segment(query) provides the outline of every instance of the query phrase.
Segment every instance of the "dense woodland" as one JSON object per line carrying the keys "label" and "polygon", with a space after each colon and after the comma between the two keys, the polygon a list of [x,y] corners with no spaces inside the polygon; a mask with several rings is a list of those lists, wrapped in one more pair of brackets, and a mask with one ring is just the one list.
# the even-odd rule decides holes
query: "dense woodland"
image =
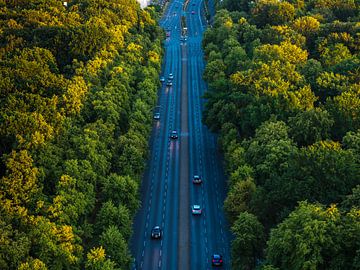
{"label": "dense woodland", "polygon": [[204,119],[209,127],[220,134],[220,143],[225,157],[226,169],[229,176],[229,192],[224,204],[234,236],[232,243],[232,269],[303,270],[360,269],[360,53],[360,2],[355,0],[291,0],[287,1],[267,0],[250,1],[246,0],[224,0],[218,2],[218,9],[212,27],[205,32],[203,44],[207,64],[204,76],[210,88]]}
{"label": "dense woodland", "polygon": [[95,270],[128,269],[131,259],[128,244],[132,229],[132,219],[139,206],[138,189],[148,150],[148,138],[151,128],[151,111],[156,101],[162,54],[161,40],[164,34],[156,24],[157,14],[153,9],[141,10],[136,0],[69,0],[66,6],[59,0],[0,0],[0,247],[0,269],[38,270],[53,269],[82,269]]}

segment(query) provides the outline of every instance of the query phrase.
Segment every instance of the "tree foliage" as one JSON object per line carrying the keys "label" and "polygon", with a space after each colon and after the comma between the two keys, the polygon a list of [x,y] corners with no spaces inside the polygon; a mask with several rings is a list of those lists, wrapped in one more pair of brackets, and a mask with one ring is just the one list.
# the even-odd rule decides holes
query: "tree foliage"
{"label": "tree foliage", "polygon": [[147,143],[151,129],[151,109],[155,106],[162,55],[161,39],[163,34],[156,22],[158,15],[153,8],[141,9],[136,0],[83,0],[69,1],[66,6],[60,1],[29,0],[0,2],[1,17],[0,32],[0,191],[0,269],[128,269],[130,260],[128,243],[132,230],[132,219],[139,205],[138,190],[148,147]]}
{"label": "tree foliage", "polygon": [[[218,1],[218,8],[211,27],[204,33],[203,46],[207,63],[204,75],[209,87],[203,120],[210,129],[219,133],[219,141],[223,150],[229,189],[224,206],[231,225],[242,223],[240,216],[247,212],[253,214],[264,228],[264,238],[268,239],[266,252],[257,252],[251,260],[241,260],[240,251],[232,254],[235,269],[359,269],[358,226],[359,190],[359,107],[359,8],[359,1],[290,0],[286,1],[268,0],[248,1],[224,0]],[[241,250],[242,232],[236,231],[233,243]],[[336,219],[326,214],[331,211],[337,212]],[[339,239],[347,239],[345,244]]]}

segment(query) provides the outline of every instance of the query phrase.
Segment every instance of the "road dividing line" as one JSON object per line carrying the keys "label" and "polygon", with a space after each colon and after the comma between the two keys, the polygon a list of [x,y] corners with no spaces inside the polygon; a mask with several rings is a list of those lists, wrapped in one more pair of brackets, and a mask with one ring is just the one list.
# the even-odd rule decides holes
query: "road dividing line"
{"label": "road dividing line", "polygon": [[[180,136],[180,170],[179,185],[180,189],[179,192],[178,231],[178,269],[185,270],[190,269],[190,260],[189,256],[190,244],[189,230],[190,224],[188,208],[190,204],[189,196],[190,188],[188,179],[189,175],[189,136]],[[182,75],[181,104],[181,131],[188,134],[188,108],[187,69],[187,46],[185,45],[181,47],[182,61]]]}

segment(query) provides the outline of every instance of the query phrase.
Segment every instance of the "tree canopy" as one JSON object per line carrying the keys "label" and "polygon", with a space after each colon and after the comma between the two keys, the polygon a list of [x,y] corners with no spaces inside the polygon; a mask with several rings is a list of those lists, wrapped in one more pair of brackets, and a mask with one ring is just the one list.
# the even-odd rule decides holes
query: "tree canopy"
{"label": "tree canopy", "polygon": [[[204,74],[209,90],[206,94],[207,102],[205,106],[204,121],[211,130],[219,133],[219,140],[224,156],[229,188],[224,207],[234,232],[232,262],[234,269],[359,269],[359,186],[360,182],[359,151],[359,96],[359,14],[360,7],[358,1],[289,0],[285,1],[269,0],[247,1],[225,0],[217,2],[217,10],[212,26],[204,33],[203,46],[207,63]],[[263,235],[265,242],[254,238],[248,242],[244,241],[245,237]]]}
{"label": "tree canopy", "polygon": [[162,32],[156,22],[158,14],[152,6],[143,10],[135,0],[73,0],[64,5],[62,1],[29,0],[25,1],[0,1],[1,24],[0,29],[0,153],[0,269],[128,269],[131,261],[128,244],[132,228],[132,219],[139,205],[138,189],[147,153],[151,122],[151,111],[155,104],[162,56]]}

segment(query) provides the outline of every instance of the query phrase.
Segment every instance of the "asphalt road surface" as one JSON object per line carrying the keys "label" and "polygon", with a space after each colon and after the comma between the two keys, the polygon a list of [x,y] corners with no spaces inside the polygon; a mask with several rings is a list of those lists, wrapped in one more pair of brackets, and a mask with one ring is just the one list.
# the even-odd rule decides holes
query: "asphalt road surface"
{"label": "asphalt road surface", "polygon": [[[169,34],[165,42],[165,56],[163,70],[163,75],[166,79],[159,93],[160,120],[155,121],[151,141],[151,153],[141,189],[142,206],[134,221],[134,234],[132,240],[132,252],[135,259],[136,269],[152,270],[159,269],[178,270],[194,269],[198,270],[211,269],[211,254],[216,253],[223,254],[224,264],[221,269],[230,269],[229,238],[229,233],[222,206],[226,193],[221,158],[217,152],[216,139],[201,122],[204,101],[202,97],[207,86],[202,79],[202,75],[205,65],[201,47],[202,35],[205,29],[204,20],[202,9],[203,2],[190,0],[187,10],[182,12],[183,1],[171,1],[160,23]],[[181,27],[180,22],[182,14],[186,16],[188,35],[186,42],[181,40]],[[158,240],[151,239],[151,229],[157,225],[163,229],[163,237]],[[191,211],[192,204],[199,204],[202,208],[203,212],[201,216],[192,216]],[[192,178],[195,174],[200,175],[204,181],[201,185],[193,185]],[[169,73],[174,73],[173,86],[167,87],[166,83]],[[178,130],[179,139],[174,140],[169,137],[172,130]]]}

